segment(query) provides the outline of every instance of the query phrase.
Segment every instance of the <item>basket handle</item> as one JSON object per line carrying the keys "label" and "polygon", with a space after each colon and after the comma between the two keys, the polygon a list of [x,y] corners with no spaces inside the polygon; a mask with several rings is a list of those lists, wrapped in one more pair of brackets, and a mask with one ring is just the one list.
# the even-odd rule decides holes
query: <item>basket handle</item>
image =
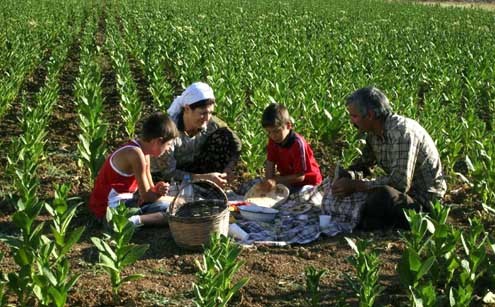
{"label": "basket handle", "polygon": [[206,183],[212,186],[217,189],[221,193],[223,197],[225,202],[228,203],[228,199],[223,189],[214,182],[210,180],[204,179],[199,179],[191,181],[185,185],[182,186],[178,191],[171,203],[168,212],[170,213],[174,212],[175,207],[177,198],[178,198],[184,188],[188,185],[200,183]]}

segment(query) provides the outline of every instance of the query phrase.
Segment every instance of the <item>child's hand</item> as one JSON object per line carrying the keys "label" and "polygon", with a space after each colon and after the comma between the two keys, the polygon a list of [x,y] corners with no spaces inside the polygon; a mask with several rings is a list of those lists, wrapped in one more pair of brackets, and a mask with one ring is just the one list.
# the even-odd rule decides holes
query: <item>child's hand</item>
{"label": "child's hand", "polygon": [[276,181],[273,179],[267,179],[259,184],[260,187],[262,192],[267,193],[269,193],[276,185]]}
{"label": "child's hand", "polygon": [[169,190],[170,184],[162,181],[161,181],[157,183],[156,183],[154,187],[153,186],[153,191],[161,196],[163,196],[167,194]]}

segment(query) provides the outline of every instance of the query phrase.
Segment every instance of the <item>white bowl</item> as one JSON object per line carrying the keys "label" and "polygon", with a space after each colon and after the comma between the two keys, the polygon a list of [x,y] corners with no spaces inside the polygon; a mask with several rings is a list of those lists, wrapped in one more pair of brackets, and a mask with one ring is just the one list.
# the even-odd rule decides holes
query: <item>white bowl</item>
{"label": "white bowl", "polygon": [[274,220],[276,215],[279,211],[275,209],[253,205],[249,205],[247,206],[240,206],[239,208],[241,216],[247,220],[263,222],[270,222],[270,221]]}
{"label": "white bowl", "polygon": [[289,189],[284,185],[278,184],[269,191],[267,192],[261,190],[261,185],[256,183],[245,195],[245,200],[256,204],[260,206],[267,207],[271,208],[286,201],[289,195]]}

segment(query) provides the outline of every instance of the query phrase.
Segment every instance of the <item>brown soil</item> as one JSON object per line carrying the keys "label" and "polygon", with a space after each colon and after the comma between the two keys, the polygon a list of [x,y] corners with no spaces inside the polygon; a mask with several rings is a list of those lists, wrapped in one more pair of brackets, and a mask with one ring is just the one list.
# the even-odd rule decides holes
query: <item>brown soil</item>
{"label": "brown soil", "polygon": [[[82,275],[70,295],[69,306],[159,306],[168,304],[178,306],[191,305],[193,296],[192,287],[197,269],[194,260],[201,260],[201,253],[188,251],[180,248],[175,244],[168,227],[138,229],[132,242],[149,244],[150,248],[139,262],[124,271],[124,275],[138,273],[146,275],[143,279],[123,286],[119,302],[115,303],[112,298],[109,276],[96,265],[99,254],[89,239],[94,236],[100,236],[103,230],[83,205],[73,223],[73,228],[83,225],[87,228],[80,241],[69,255],[72,269]],[[333,306],[343,298],[354,305],[357,301],[343,279],[343,273],[353,274],[353,269],[345,259],[352,254],[343,237],[339,236],[333,238],[323,237],[313,243],[301,246],[279,247],[258,246],[244,249],[239,260],[246,261],[237,277],[250,277],[249,282],[234,299],[233,304],[239,306],[304,306],[306,297],[304,268],[311,265],[329,272],[321,279],[321,306]],[[54,117],[47,148],[50,157],[45,167],[40,170],[42,181],[40,194],[49,201],[52,196],[52,183],[70,182],[73,186],[72,193],[86,203],[90,189],[84,176],[75,162],[75,139],[79,129],[75,124],[76,110],[69,106],[74,102],[71,91],[60,96],[60,106]],[[381,259],[381,282],[385,287],[385,291],[379,298],[378,304],[391,306],[406,305],[407,291],[400,286],[396,266],[404,247],[397,232],[392,230],[372,233],[355,232],[348,237],[372,239]],[[16,234],[17,230],[11,219],[14,207],[4,200],[0,210],[0,229],[3,234]],[[315,153],[321,163],[325,174],[331,173],[332,162],[330,157],[336,153],[329,153],[321,143],[315,146]],[[0,242],[0,251],[7,255],[2,262],[2,272],[17,271],[8,247]],[[467,225],[464,208],[454,212],[452,221],[460,225]],[[462,202],[468,192],[467,187],[451,197],[451,201]],[[16,130],[16,123],[12,121],[1,121],[0,130]],[[72,71],[70,67],[77,64],[77,56],[71,56],[66,71]],[[66,74],[62,74],[61,83],[73,81]],[[38,220],[49,220],[45,212]],[[471,208],[470,216],[480,208]],[[9,185],[3,177],[1,185]],[[10,302],[15,304],[15,297],[10,297]],[[50,171],[50,164],[58,171]],[[110,109],[118,103],[112,101]],[[77,52],[77,47],[73,47],[71,52]],[[238,182],[243,172],[240,168]]]}
{"label": "brown soil", "polygon": [[[124,275],[135,273],[145,274],[143,279],[124,285],[120,293],[120,302],[113,302],[109,276],[97,264],[99,254],[89,238],[101,235],[103,229],[90,215],[85,205],[91,188],[85,175],[76,164],[76,142],[79,129],[76,123],[77,115],[74,106],[74,94],[70,86],[74,81],[79,63],[79,46],[75,40],[60,79],[61,91],[58,106],[54,113],[46,147],[48,159],[39,170],[41,180],[40,197],[49,201],[53,195],[52,188],[53,183],[67,182],[72,184],[72,196],[78,196],[83,203],[73,223],[73,228],[84,225],[87,229],[69,256],[72,270],[82,275],[71,292],[68,306],[155,306],[170,305],[181,306],[192,305],[192,284],[195,280],[196,267],[195,260],[201,260],[201,253],[188,251],[180,248],[175,244],[168,227],[138,229],[132,242],[149,244],[150,248],[138,262],[124,271]],[[323,237],[313,243],[301,246],[277,247],[258,246],[244,249],[239,260],[246,261],[238,274],[238,278],[249,277],[249,282],[233,300],[233,304],[239,306],[298,306],[305,305],[306,294],[304,268],[311,265],[329,272],[321,279],[321,306],[333,306],[342,299],[354,306],[357,301],[343,277],[345,273],[353,274],[353,269],[345,259],[352,254],[342,235],[334,238]],[[377,306],[407,306],[407,289],[400,287],[396,266],[404,248],[396,230],[371,233],[355,232],[348,237],[372,239],[381,259],[381,284],[386,288],[378,299]],[[115,77],[108,55],[104,54],[101,59],[104,79],[103,83],[107,117],[112,124],[120,122],[112,114],[118,114],[118,95],[115,84]],[[17,106],[13,106],[0,123],[0,136],[5,145],[1,149],[1,164],[5,165],[6,147],[9,143],[9,136],[19,134],[20,129],[16,117],[19,111]],[[7,199],[6,192],[0,195],[0,233],[10,235],[19,234],[11,219],[14,207]],[[467,226],[467,217],[476,214],[482,209],[475,205],[467,207],[454,207],[451,221],[461,227]],[[321,163],[323,174],[329,174],[333,165],[331,157],[339,156],[334,152],[329,153],[326,146],[319,144],[315,146],[315,154]],[[146,101],[151,99],[138,61],[132,61],[132,67],[141,97]],[[1,264],[2,272],[18,271],[7,244],[0,243],[0,251],[6,254]],[[39,89],[38,85],[44,78],[38,68],[27,81],[25,88],[29,98]],[[124,140],[122,125],[114,125],[110,128],[120,132],[109,137],[108,143],[109,149]],[[462,203],[469,194],[468,188],[461,188],[457,194],[446,197],[449,202]],[[103,46],[105,23],[102,17],[96,39],[99,46]],[[0,192],[10,186],[10,179],[2,176],[0,180]],[[9,302],[15,305],[15,296],[9,296]],[[47,214],[43,213],[39,220],[48,220]],[[241,168],[236,182],[240,181],[243,173]],[[32,78],[35,85],[30,86]]]}

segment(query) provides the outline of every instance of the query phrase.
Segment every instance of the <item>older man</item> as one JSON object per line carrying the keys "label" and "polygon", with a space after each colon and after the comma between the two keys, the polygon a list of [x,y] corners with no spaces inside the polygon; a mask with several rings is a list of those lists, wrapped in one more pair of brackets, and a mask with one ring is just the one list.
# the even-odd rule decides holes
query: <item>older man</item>
{"label": "older man", "polygon": [[[427,211],[431,210],[431,203],[442,198],[446,190],[446,185],[443,175],[438,151],[432,139],[425,129],[414,120],[392,113],[388,99],[380,90],[374,87],[366,87],[356,91],[348,97],[346,103],[351,122],[361,132],[366,134],[366,144],[362,155],[351,166],[348,171],[344,171],[341,178],[332,185],[332,193],[336,196],[346,196],[356,192],[366,192],[367,196],[362,213],[359,227],[366,230],[395,227],[408,228],[408,224],[402,209],[411,209]],[[364,179],[375,165],[380,167],[384,171],[385,175],[372,179]]]}

